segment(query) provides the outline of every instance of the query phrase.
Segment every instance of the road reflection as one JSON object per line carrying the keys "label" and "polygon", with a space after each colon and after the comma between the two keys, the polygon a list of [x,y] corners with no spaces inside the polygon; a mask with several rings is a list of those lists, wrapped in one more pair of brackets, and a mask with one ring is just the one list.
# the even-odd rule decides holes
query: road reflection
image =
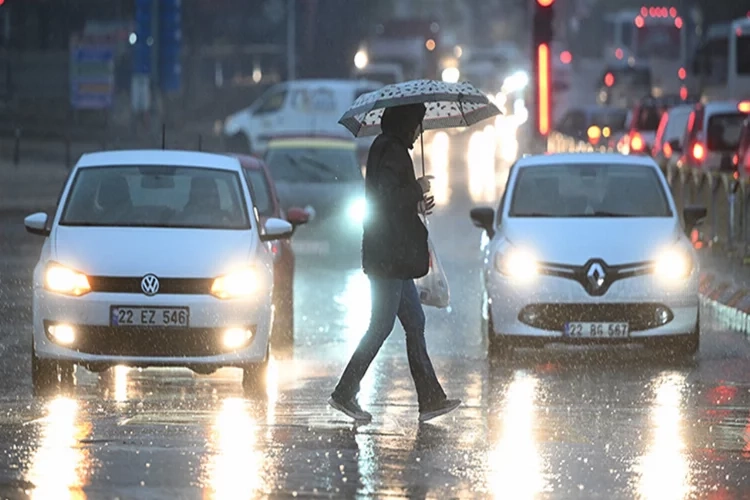
{"label": "road reflection", "polygon": [[682,409],[684,405],[685,375],[680,373],[663,373],[653,384],[654,400],[650,415],[651,427],[649,449],[636,465],[636,471],[640,476],[638,487],[641,498],[663,500],[688,498],[691,494],[690,470],[686,448],[683,438],[683,420]]}
{"label": "road reflection", "polygon": [[[488,485],[495,498],[532,499],[545,490],[544,465],[537,449],[538,445],[534,430],[536,414],[535,404],[537,400],[539,381],[535,375],[522,371],[517,371],[509,384],[502,405],[502,412],[489,418],[499,420],[502,431],[498,442],[494,444],[488,455],[489,476]],[[491,428],[496,424],[492,421]]]}
{"label": "road reflection", "polygon": [[27,479],[34,487],[31,498],[37,500],[59,500],[64,498],[81,499],[86,498],[83,488],[87,485],[91,466],[87,450],[81,447],[80,441],[88,437],[91,432],[91,423],[79,418],[78,403],[72,399],[60,396],[50,401],[46,406],[47,416],[35,422],[43,424],[40,440],[40,445],[32,459]]}
{"label": "road reflection", "polygon": [[245,499],[254,497],[262,486],[265,475],[263,451],[258,448],[257,437],[258,428],[256,423],[247,410],[245,400],[238,398],[226,398],[223,403],[211,429],[210,444],[212,454],[205,469],[208,480],[209,489],[206,493],[208,498],[224,499]]}

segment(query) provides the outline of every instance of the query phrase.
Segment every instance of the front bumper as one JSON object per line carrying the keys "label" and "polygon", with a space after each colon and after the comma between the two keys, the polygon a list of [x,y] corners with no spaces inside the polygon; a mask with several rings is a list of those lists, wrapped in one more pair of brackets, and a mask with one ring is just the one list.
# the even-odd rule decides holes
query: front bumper
{"label": "front bumper", "polygon": [[[93,292],[81,297],[70,297],[49,292],[43,289],[35,289],[33,301],[33,337],[36,356],[41,358],[68,361],[90,366],[122,364],[132,366],[240,366],[266,360],[273,314],[270,293],[264,293],[251,300],[222,300],[206,295],[158,295],[150,298],[139,294]],[[155,307],[189,307],[189,323],[188,327],[138,326],[110,326],[111,306]],[[230,328],[250,329],[253,333],[251,339],[244,346],[237,349],[227,349],[223,344],[223,333]],[[66,346],[56,343],[49,334],[49,326],[58,324],[70,325],[77,333],[73,344]]]}
{"label": "front bumper", "polygon": [[526,285],[515,283],[494,271],[487,279],[489,307],[495,333],[505,335],[543,338],[574,342],[579,342],[564,335],[565,323],[571,322],[612,323],[625,322],[629,324],[629,339],[636,340],[646,338],[689,334],[696,330],[699,309],[698,272],[678,285],[669,286],[659,283],[654,276],[648,275],[624,279],[612,284],[606,294],[600,297],[591,297],[578,282],[550,276],[539,276],[535,283]]}

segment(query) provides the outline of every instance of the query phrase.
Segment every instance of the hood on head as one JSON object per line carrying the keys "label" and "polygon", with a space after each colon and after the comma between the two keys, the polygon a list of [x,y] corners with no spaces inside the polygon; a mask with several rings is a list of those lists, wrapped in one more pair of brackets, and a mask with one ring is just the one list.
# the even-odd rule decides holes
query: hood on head
{"label": "hood on head", "polygon": [[387,108],[384,111],[381,120],[381,129],[384,134],[396,137],[403,142],[405,146],[412,148],[416,138],[414,134],[415,130],[422,122],[426,112],[426,108],[424,104],[419,103]]}

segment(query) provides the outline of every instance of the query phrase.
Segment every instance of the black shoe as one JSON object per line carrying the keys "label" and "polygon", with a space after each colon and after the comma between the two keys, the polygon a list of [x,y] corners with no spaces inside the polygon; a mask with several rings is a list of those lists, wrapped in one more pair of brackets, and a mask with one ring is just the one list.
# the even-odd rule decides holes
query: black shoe
{"label": "black shoe", "polygon": [[364,421],[368,422],[372,420],[372,415],[362,409],[354,398],[346,402],[341,401],[332,396],[328,401],[329,405],[335,409],[343,413],[357,421]]}
{"label": "black shoe", "polygon": [[446,414],[454,410],[460,406],[462,400],[452,400],[446,399],[436,405],[420,410],[419,421],[421,422],[425,422]]}

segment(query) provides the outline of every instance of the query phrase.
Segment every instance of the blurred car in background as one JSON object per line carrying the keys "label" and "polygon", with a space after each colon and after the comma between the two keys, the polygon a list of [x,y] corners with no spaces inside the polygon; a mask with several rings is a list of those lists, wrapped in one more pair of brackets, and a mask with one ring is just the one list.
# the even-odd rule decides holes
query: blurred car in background
{"label": "blurred car in background", "polygon": [[616,62],[606,66],[604,71],[595,86],[598,92],[597,99],[598,103],[604,105],[630,108],[641,99],[652,96],[652,74],[648,65],[630,65],[624,62]]}
{"label": "blurred car in background", "polygon": [[661,120],[652,149],[651,155],[664,171],[670,164],[675,165],[677,160],[683,151],[682,141],[688,122],[689,116],[693,109],[693,105],[686,104],[672,107],[664,113]]}
{"label": "blurred car in background", "polygon": [[355,67],[352,73],[353,78],[364,80],[375,81],[387,85],[403,82],[405,80],[403,70],[401,65],[397,63],[371,63],[362,68]]}
{"label": "blurred car in background", "polygon": [[[309,212],[299,207],[291,207],[286,210],[282,209],[273,180],[264,162],[257,158],[245,155],[232,155],[239,160],[249,185],[261,227],[271,218],[286,220],[290,223],[295,231],[300,226],[309,222],[310,216]],[[271,241],[266,243],[272,255],[274,268],[274,282],[273,299],[275,307],[274,334],[279,336],[286,340],[292,339],[294,332],[294,285],[295,257],[290,238]]]}
{"label": "blurred car in background", "polygon": [[624,154],[643,154],[650,155],[656,139],[656,134],[663,115],[668,108],[677,104],[679,98],[655,98],[649,97],[640,100],[633,108],[628,120],[627,133],[622,137],[617,146],[618,151]]}
{"label": "blurred car in background", "polygon": [[734,157],[740,145],[740,137],[744,123],[750,112],[750,101],[718,101],[705,104],[700,103],[696,105],[688,120],[688,124],[683,141],[686,146],[686,152],[682,164],[689,167],[728,172],[734,172],[736,168]]}
{"label": "blurred car in background", "polygon": [[356,142],[352,139],[314,136],[310,137],[281,137],[272,139],[269,143],[265,161],[276,186],[283,210],[293,206],[304,207],[315,216],[295,237],[294,245],[298,252],[314,253],[323,255],[355,252],[358,256],[361,246],[362,226],[366,212],[363,172],[357,157]]}
{"label": "blurred car in background", "polygon": [[[376,81],[358,79],[346,80],[338,80],[310,79],[285,82],[274,85],[269,89],[249,107],[239,111],[226,118],[223,130],[229,152],[245,154],[251,153],[261,156],[265,153],[270,138],[278,135],[301,134],[339,135],[346,136],[350,133],[337,122],[343,114],[360,95],[379,89],[384,85]],[[358,139],[361,154],[364,155],[374,139],[373,137]]]}
{"label": "blurred car in background", "polygon": [[550,152],[568,152],[587,151],[600,148],[611,149],[615,146],[617,139],[624,133],[627,115],[627,110],[619,108],[591,105],[570,109],[555,126],[549,137],[548,148]]}

